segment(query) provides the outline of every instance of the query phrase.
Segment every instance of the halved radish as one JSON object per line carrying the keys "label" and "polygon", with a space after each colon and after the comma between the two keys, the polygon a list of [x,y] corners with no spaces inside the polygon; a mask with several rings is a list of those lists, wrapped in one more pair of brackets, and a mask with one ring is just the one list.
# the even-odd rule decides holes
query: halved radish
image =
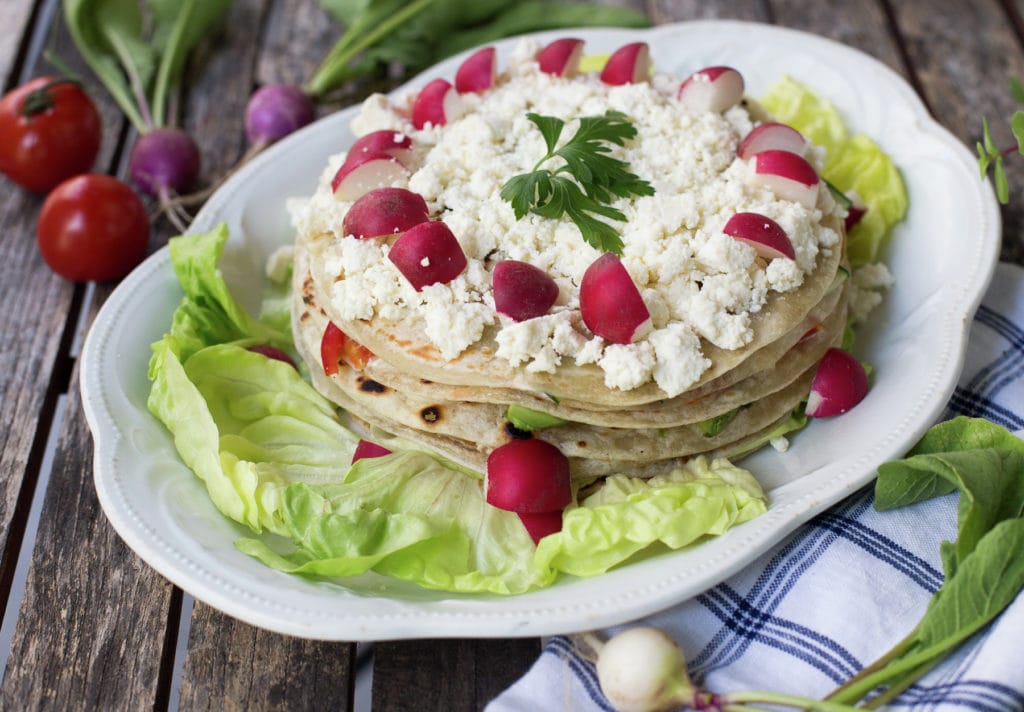
{"label": "halved radish", "polygon": [[351,462],[354,463],[360,459],[364,459],[380,457],[391,454],[391,451],[376,443],[362,439],[360,439],[354,451]]}
{"label": "halved radish", "polygon": [[846,232],[848,232],[859,223],[867,211],[867,207],[853,202],[848,209],[847,215],[844,221],[844,228]]}
{"label": "halved radish", "polygon": [[330,376],[339,373],[342,362],[357,370],[362,370],[373,356],[372,352],[357,341],[348,336],[332,322],[328,322],[322,337],[320,346],[321,356],[321,362],[325,375]]}
{"label": "halved radish", "polygon": [[769,260],[779,257],[795,258],[794,248],[784,229],[773,220],[761,214],[750,212],[740,212],[732,216],[727,222],[723,229],[724,233],[752,247],[759,256]]}
{"label": "halved radish", "polygon": [[343,223],[344,234],[361,238],[369,238],[393,235],[404,231],[429,219],[429,209],[423,197],[417,193],[401,188],[388,187],[372,190],[356,200],[345,216]]}
{"label": "halved radish", "polygon": [[366,153],[383,153],[392,156],[404,165],[408,167],[411,161],[413,153],[412,149],[413,145],[411,138],[399,132],[387,129],[383,129],[363,135],[353,143],[348,152],[347,161],[355,155]]}
{"label": "halved radish", "polygon": [[572,498],[568,459],[553,445],[540,439],[533,438],[522,440],[513,440],[494,449],[487,458],[485,484],[485,498],[488,503],[501,509],[523,513],[538,513],[560,511],[571,502]]}
{"label": "halved radish", "polygon": [[584,47],[584,41],[576,38],[560,38],[550,43],[540,50],[536,58],[538,62],[540,71],[549,74],[569,78],[573,77],[578,73]]}
{"label": "halved radish", "polygon": [[459,67],[455,76],[455,90],[460,93],[470,93],[481,92],[491,88],[494,84],[496,75],[496,53],[494,47],[485,47],[470,55]]}
{"label": "halved radish", "polygon": [[623,85],[631,83],[639,83],[647,81],[650,75],[651,65],[648,45],[644,42],[638,42],[625,45],[614,52],[609,58],[600,75],[601,81],[610,85]]}
{"label": "halved radish", "polygon": [[742,101],[745,85],[741,74],[735,69],[725,66],[713,66],[696,71],[682,82],[677,93],[677,98],[684,107],[695,112],[722,112]]}
{"label": "halved radish", "polygon": [[805,137],[797,130],[785,124],[777,122],[765,122],[752,129],[741,142],[737,151],[739,158],[746,160],[758,153],[768,150],[781,150],[803,155],[808,143]]}
{"label": "halved radish", "polygon": [[799,203],[812,210],[816,205],[820,182],[815,169],[802,157],[792,152],[780,150],[766,150],[753,155],[754,173],[751,182],[769,189],[779,198]]}
{"label": "halved radish", "polygon": [[414,226],[405,232],[391,247],[388,257],[410,283],[416,291],[420,291],[426,286],[437,283],[447,283],[459,275],[467,267],[467,259],[457,239],[445,223],[438,221],[427,221]]}
{"label": "halved radish", "polygon": [[409,171],[393,155],[380,152],[368,152],[364,153],[350,154],[343,165],[338,169],[333,178],[331,184],[335,199],[342,201],[353,201],[370,191],[378,188],[390,186],[409,176]]}
{"label": "halved radish", "polygon": [[464,112],[464,108],[457,92],[450,82],[442,78],[438,78],[426,84],[416,97],[412,109],[412,123],[418,129],[422,129],[429,124],[435,127],[444,125],[460,116]]}
{"label": "halved radish", "polygon": [[617,256],[612,253],[605,253],[587,268],[582,278],[580,286],[580,310],[585,324],[595,334],[612,343],[626,344],[638,340],[650,332],[652,327],[650,313],[637,287]]}
{"label": "halved radish", "polygon": [[559,295],[559,288],[555,282],[547,273],[531,264],[514,260],[503,260],[495,266],[492,276],[492,284],[496,310],[516,321],[521,321],[546,314]]}
{"label": "halved radish", "polygon": [[523,524],[534,543],[537,544],[545,536],[561,531],[563,522],[563,510],[556,510],[551,512],[532,513],[518,512],[517,515]]}
{"label": "halved radish", "polygon": [[845,413],[859,403],[866,395],[869,387],[867,375],[860,361],[844,350],[832,347],[827,351],[818,366],[812,382],[805,413],[811,417],[827,417]]}
{"label": "halved radish", "polygon": [[248,348],[247,350],[256,353],[258,353],[268,358],[286,363],[297,369],[296,363],[289,354],[278,348],[270,345],[257,345]]}

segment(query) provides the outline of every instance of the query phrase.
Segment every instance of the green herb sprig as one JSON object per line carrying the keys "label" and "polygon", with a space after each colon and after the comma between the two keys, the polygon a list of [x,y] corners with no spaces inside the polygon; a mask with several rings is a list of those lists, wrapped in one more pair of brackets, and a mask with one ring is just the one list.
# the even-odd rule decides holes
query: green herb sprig
{"label": "green herb sprig", "polygon": [[[1004,165],[1004,157],[1014,152],[1024,155],[1024,111],[1018,110],[1012,114],[1010,124],[1011,130],[1016,140],[1016,145],[1001,149],[997,146],[992,137],[987,117],[983,117],[983,136],[981,141],[977,142],[978,161],[981,178],[986,178],[991,167],[993,171],[993,180],[998,200],[1003,204],[1007,204],[1009,199],[1009,187]],[[1010,82],[1010,91],[1011,95],[1017,103],[1024,105],[1024,87],[1018,79],[1012,78]]]}
{"label": "green herb sprig", "polygon": [[[650,184],[628,170],[628,164],[609,155],[614,145],[621,146],[637,135],[636,129],[624,113],[609,110],[603,115],[580,118],[577,132],[559,148],[559,143],[565,122],[555,117],[539,115],[531,112],[526,115],[540,130],[548,151],[535,165],[531,172],[517,175],[507,181],[500,192],[501,197],[512,205],[516,218],[520,219],[530,212],[553,219],[567,215],[578,227],[584,240],[600,251],[621,254],[624,243],[616,229],[596,216],[622,221],[626,220],[625,214],[609,205],[617,197],[653,195],[654,189]],[[540,167],[557,156],[565,162],[554,169]]]}

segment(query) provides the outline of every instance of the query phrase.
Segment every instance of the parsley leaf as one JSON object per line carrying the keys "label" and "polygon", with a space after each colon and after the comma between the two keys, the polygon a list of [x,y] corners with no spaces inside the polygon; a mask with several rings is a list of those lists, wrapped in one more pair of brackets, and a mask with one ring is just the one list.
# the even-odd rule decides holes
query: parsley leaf
{"label": "parsley leaf", "polygon": [[[559,118],[528,113],[527,118],[537,126],[545,141],[547,152],[536,164],[532,172],[515,176],[507,181],[500,192],[501,197],[510,203],[518,220],[530,212],[555,220],[566,214],[577,226],[584,240],[600,251],[621,254],[623,243],[616,228],[597,216],[623,222],[626,216],[609,205],[615,198],[655,194],[651,184],[628,171],[628,164],[609,155],[613,145],[622,146],[636,135],[636,130],[626,115],[617,111],[608,111],[604,115],[581,118],[576,132],[560,149],[557,144],[566,123]],[[554,170],[540,167],[557,156],[565,162]]]}

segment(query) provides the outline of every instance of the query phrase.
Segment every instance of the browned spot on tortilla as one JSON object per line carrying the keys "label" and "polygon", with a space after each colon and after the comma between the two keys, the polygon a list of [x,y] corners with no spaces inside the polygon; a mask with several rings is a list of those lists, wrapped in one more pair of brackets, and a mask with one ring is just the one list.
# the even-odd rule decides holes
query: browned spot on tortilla
{"label": "browned spot on tortilla", "polygon": [[328,316],[325,310],[322,307],[318,309],[318,310],[321,315],[325,317],[329,317]]}
{"label": "browned spot on tortilla", "polygon": [[581,448],[585,448],[587,446],[587,442],[582,440],[577,442],[577,446]]}
{"label": "browned spot on tortilla", "polygon": [[303,294],[302,299],[304,303],[308,306],[314,306],[314,300],[312,296],[308,294]]}
{"label": "browned spot on tortilla", "polygon": [[442,418],[442,408],[439,406],[430,406],[422,409],[420,412],[420,416],[424,422],[431,424],[439,422]]}
{"label": "browned spot on tortilla", "polygon": [[426,385],[431,385],[433,382],[427,379],[426,379],[420,378],[422,379],[419,379],[421,384]]}
{"label": "browned spot on tortilla", "polygon": [[376,381],[361,376],[357,378],[360,390],[370,393],[383,393],[388,390],[386,386]]}
{"label": "browned spot on tortilla", "polygon": [[307,311],[304,311],[300,316],[300,321],[304,321],[311,317],[311,313]]}

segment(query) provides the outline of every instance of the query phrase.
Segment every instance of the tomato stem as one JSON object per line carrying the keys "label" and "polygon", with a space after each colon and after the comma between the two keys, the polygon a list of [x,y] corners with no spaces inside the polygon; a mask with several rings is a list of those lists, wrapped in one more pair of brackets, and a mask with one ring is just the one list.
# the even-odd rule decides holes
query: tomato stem
{"label": "tomato stem", "polygon": [[81,87],[80,81],[68,78],[58,78],[48,82],[42,86],[26,95],[25,99],[20,112],[24,117],[30,117],[44,112],[54,106],[54,101],[49,92],[53,87],[68,84]]}

